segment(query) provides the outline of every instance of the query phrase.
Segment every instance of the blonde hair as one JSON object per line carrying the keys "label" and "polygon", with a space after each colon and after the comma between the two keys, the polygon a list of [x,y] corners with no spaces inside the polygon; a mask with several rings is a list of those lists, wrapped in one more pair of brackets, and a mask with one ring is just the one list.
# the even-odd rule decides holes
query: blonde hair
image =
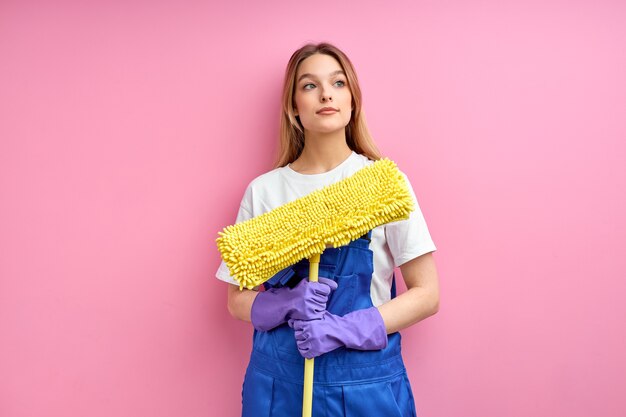
{"label": "blonde hair", "polygon": [[292,55],[288,63],[285,73],[282,98],[282,107],[280,125],[280,148],[275,167],[282,167],[296,160],[300,155],[304,147],[304,128],[294,114],[294,94],[296,73],[299,65],[303,60],[316,53],[329,55],[337,60],[346,74],[348,87],[350,88],[354,108],[349,123],[346,127],[346,139],[348,147],[357,153],[362,154],[373,160],[381,159],[381,155],[373,140],[367,127],[364,113],[362,109],[362,96],[356,73],[350,60],[342,51],[332,44],[324,42],[316,44],[309,43],[296,50]]}

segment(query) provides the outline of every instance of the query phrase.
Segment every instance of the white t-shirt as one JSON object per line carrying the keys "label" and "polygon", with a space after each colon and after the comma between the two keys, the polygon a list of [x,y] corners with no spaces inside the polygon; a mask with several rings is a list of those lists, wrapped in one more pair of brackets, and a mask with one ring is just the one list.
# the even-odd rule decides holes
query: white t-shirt
{"label": "white t-shirt", "polygon": [[[289,165],[275,169],[259,176],[250,182],[244,194],[235,223],[255,217],[333,183],[350,176],[363,167],[375,163],[366,156],[353,152],[349,157],[336,167],[326,173],[306,175],[296,172]],[[390,292],[394,268],[423,254],[436,250],[413,190],[408,178],[404,175],[415,204],[415,210],[411,212],[408,219],[385,224],[372,230],[370,248],[373,252],[374,270],[371,287],[371,297],[374,305],[378,306],[390,300]],[[217,278],[235,285],[240,285],[230,274],[227,265],[222,261],[216,273]]]}

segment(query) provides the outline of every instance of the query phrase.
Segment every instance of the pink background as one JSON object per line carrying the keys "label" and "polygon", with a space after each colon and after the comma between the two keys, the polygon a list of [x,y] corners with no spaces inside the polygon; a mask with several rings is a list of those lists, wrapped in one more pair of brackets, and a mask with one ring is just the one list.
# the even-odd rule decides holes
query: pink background
{"label": "pink background", "polygon": [[0,416],[82,416],[238,416],[242,380],[251,344],[251,325],[231,319],[226,309],[226,285],[213,278],[220,259],[214,241],[218,230],[233,222],[243,190],[252,178],[270,169],[276,147],[280,90],[284,68],[291,53],[306,41],[332,41],[347,52],[358,70],[369,126],[380,148],[410,176],[437,248],[435,254],[441,281],[441,309],[436,315],[404,331],[405,357],[420,417],[626,416],[626,255],[626,5],[618,1],[403,1],[383,6],[381,2],[249,2],[229,0],[225,4],[175,1],[95,4],[2,1],[0,11]]}

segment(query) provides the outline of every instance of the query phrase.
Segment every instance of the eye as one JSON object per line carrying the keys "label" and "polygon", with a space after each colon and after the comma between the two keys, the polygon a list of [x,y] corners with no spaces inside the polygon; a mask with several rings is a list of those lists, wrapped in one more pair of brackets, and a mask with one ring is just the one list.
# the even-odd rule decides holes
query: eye
{"label": "eye", "polygon": [[307,88],[307,86],[314,86],[314,84],[310,83],[305,84],[303,85],[303,89],[307,90],[311,88]]}
{"label": "eye", "polygon": [[341,80],[339,80],[335,82],[335,84],[340,83],[339,87],[340,86],[341,87],[345,86],[345,82]]}

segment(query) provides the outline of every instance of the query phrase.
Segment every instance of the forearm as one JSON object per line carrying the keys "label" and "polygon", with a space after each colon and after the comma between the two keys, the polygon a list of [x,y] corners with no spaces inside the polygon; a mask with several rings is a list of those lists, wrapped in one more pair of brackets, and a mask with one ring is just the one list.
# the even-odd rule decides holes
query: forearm
{"label": "forearm", "polygon": [[378,307],[380,313],[383,319],[388,334],[396,332],[412,325],[430,316],[435,314],[438,310],[439,295],[437,290],[424,287],[413,287],[386,303]]}
{"label": "forearm", "polygon": [[438,274],[432,253],[426,253],[401,265],[400,269],[408,290],[397,297],[379,307],[388,334],[395,332],[410,326],[436,313],[439,308],[439,293]]}
{"label": "forearm", "polygon": [[228,292],[228,310],[233,317],[242,321],[251,322],[250,314],[252,305],[259,291],[249,290],[244,288],[241,292],[238,287],[234,285],[229,285]]}

